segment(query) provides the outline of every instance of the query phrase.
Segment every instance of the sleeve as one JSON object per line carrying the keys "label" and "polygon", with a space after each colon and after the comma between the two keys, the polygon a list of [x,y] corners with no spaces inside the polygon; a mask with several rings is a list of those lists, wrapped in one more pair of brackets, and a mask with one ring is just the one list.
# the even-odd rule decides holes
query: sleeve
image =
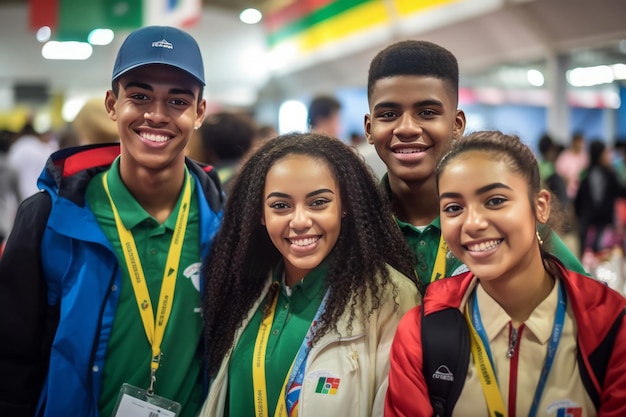
{"label": "sleeve", "polygon": [[597,417],[621,417],[626,416],[626,317],[622,318],[621,326],[614,342],[613,349],[607,368],[601,398],[601,405],[598,411]]}
{"label": "sleeve", "polygon": [[49,343],[52,338],[55,319],[58,313],[52,313],[46,302],[46,286],[43,276],[40,244],[46,225],[51,206],[51,200],[48,194],[42,192],[30,197],[23,202],[18,210],[13,228],[0,261],[0,331],[0,409],[0,416],[33,416],[46,372],[49,355]]}
{"label": "sleeve", "polygon": [[375,371],[375,381],[373,381],[373,403],[371,417],[382,417],[383,415],[385,397],[387,390],[387,379],[389,371],[389,353],[396,330],[403,316],[413,308],[421,303],[421,297],[415,284],[408,278],[397,271],[391,270],[392,279],[397,287],[396,290],[395,301],[391,294],[388,295],[379,309],[375,332],[370,332],[371,336],[377,338],[374,340],[370,340],[370,346],[375,346],[376,352],[375,359],[376,363],[371,365]]}
{"label": "sleeve", "polygon": [[390,356],[390,367],[388,379],[388,388],[385,401],[384,412],[385,417],[432,417],[433,413],[429,398],[428,391],[422,369],[421,322],[421,308],[415,307],[406,314],[400,322],[391,347]]}

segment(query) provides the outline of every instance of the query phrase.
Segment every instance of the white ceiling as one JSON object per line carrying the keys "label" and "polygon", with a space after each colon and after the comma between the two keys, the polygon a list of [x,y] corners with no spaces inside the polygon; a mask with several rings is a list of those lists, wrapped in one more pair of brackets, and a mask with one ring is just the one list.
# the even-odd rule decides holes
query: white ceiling
{"label": "white ceiling", "polygon": [[[349,86],[365,86],[370,59],[389,42],[405,38],[419,38],[439,43],[452,51],[459,60],[463,83],[469,84],[487,79],[482,75],[497,66],[505,64],[538,64],[554,53],[571,56],[571,60],[587,65],[595,65],[603,63],[626,62],[626,55],[618,49],[620,40],[626,39],[626,2],[619,0],[467,0],[437,13],[424,15],[409,22],[397,22],[389,27],[332,47],[308,59],[303,59],[277,72],[268,72],[263,56],[265,49],[262,26],[241,24],[234,12],[220,7],[206,6],[199,25],[189,30],[199,40],[205,61],[207,82],[206,95],[211,100],[234,105],[254,102],[258,93],[261,99],[281,100]],[[94,47],[93,56],[85,61],[47,61],[41,55],[41,45],[29,30],[27,4],[9,3],[0,7],[0,110],[5,110],[13,104],[8,93],[15,83],[45,83],[54,92],[63,93],[66,98],[75,95],[102,95],[109,86],[110,74],[116,51],[125,34],[119,34],[111,45]]]}

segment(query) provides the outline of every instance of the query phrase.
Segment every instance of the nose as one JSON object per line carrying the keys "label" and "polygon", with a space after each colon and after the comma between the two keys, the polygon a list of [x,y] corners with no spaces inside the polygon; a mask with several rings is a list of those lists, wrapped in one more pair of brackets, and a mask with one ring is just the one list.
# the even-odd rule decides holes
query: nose
{"label": "nose", "polygon": [[394,130],[394,134],[401,139],[404,138],[413,138],[420,135],[422,130],[420,125],[418,121],[409,113],[403,113],[398,120],[398,124]]}
{"label": "nose", "polygon": [[144,114],[144,118],[149,121],[155,124],[159,124],[167,122],[167,104],[157,100],[155,100],[149,107]]}
{"label": "nose", "polygon": [[468,207],[466,210],[466,217],[464,223],[464,227],[467,232],[470,233],[477,231],[484,230],[487,226],[487,220],[483,213],[481,209],[473,207]]}
{"label": "nose", "polygon": [[306,209],[298,206],[294,210],[293,214],[290,221],[290,227],[295,230],[300,230],[310,228],[312,225],[312,220]]}

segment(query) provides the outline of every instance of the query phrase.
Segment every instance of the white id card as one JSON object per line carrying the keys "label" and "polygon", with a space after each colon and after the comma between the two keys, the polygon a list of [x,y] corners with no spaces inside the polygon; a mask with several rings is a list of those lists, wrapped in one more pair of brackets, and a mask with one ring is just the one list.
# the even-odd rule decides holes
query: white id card
{"label": "white id card", "polygon": [[123,384],[115,407],[113,412],[112,417],[176,417],[179,413],[182,406],[178,403],[156,395],[148,396],[144,390],[125,383]]}

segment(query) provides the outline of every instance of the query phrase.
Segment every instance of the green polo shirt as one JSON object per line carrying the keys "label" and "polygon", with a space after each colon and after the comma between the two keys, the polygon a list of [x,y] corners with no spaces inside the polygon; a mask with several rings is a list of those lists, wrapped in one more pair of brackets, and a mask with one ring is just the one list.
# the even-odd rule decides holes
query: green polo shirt
{"label": "green polo shirt", "polygon": [[[410,248],[415,255],[414,266],[424,292],[431,281],[441,235],[440,216],[421,229],[411,224],[402,221],[394,216],[395,220],[406,239]],[[545,250],[557,257],[563,263],[565,267],[576,272],[588,275],[580,262],[555,232],[551,230],[551,237],[545,241]],[[446,256],[445,277],[453,276],[468,270],[466,266],[448,249]],[[392,195],[386,173],[380,183],[390,200]]]}
{"label": "green polo shirt", "polygon": [[[198,203],[193,178],[191,184],[191,206],[180,260],[171,313],[162,344],[163,357],[156,375],[155,394],[179,402],[182,406],[181,417],[195,417],[202,402],[201,356],[198,348],[201,337],[201,324],[199,286],[200,247]],[[101,329],[111,332],[106,352],[99,403],[100,416],[110,416],[124,382],[145,389],[149,386],[151,350],[140,315],[109,200],[102,183],[104,173],[100,173],[89,183],[86,193],[86,199],[100,226],[116,252],[122,275],[119,300],[111,329]],[[128,190],[119,176],[119,157],[112,165],[107,178],[110,192],[123,223],[132,233],[144,273],[152,304],[155,311],[158,303],[164,269],[182,197],[182,191],[175,208],[167,220],[161,225],[141,207]]]}
{"label": "green polo shirt", "polygon": [[[265,377],[267,392],[269,416],[273,416],[284,383],[291,366],[323,299],[327,287],[326,282],[328,264],[326,259],[299,283],[291,287],[291,296],[286,290],[284,283],[281,284],[274,317],[269,336],[265,360],[266,373]],[[229,366],[228,400],[225,416],[255,416],[255,402],[252,376],[253,372],[252,361],[256,340],[262,319],[262,313],[268,300],[267,296],[257,310],[241,336],[233,352]],[[283,282],[283,266],[282,261],[273,274],[273,281]]]}

